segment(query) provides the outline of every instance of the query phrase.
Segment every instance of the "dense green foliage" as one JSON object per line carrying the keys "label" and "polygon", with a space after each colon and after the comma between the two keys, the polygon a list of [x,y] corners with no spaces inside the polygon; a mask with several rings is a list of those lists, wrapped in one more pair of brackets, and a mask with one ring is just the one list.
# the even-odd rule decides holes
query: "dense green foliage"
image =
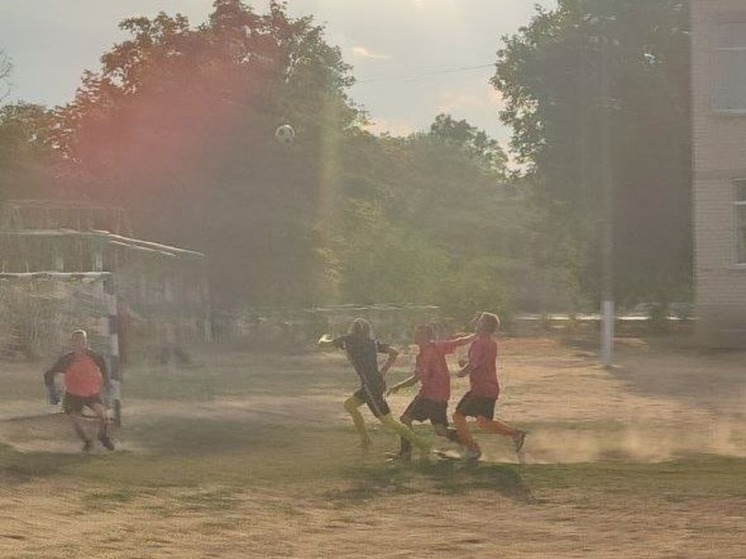
{"label": "dense green foliage", "polygon": [[[481,306],[509,312],[528,269],[522,237],[523,200],[505,187],[506,156],[496,142],[466,122],[439,114],[429,130],[406,138],[378,137],[364,131],[365,113],[346,95],[353,78],[338,49],[325,43],[322,29],[310,17],[290,18],[283,3],[271,2],[268,13],[260,14],[236,0],[217,0],[209,21],[195,28],[181,15],[126,19],[121,25],[132,37],[103,54],[101,71],[86,73],[74,100],[55,111],[52,137],[45,133],[42,145],[52,148],[63,170],[46,194],[65,192],[129,208],[138,216],[136,230],[139,235],[200,250],[208,257],[214,301],[222,305],[308,305],[344,302],[428,303],[441,305],[464,318]],[[273,140],[273,130],[287,121],[297,132],[297,142],[288,148]],[[40,113],[38,123],[46,122],[48,115]]]}
{"label": "dense green foliage", "polygon": [[674,0],[560,0],[555,11],[538,10],[529,25],[507,39],[505,47],[498,52],[497,68],[493,81],[508,103],[500,116],[514,131],[512,145],[534,186],[532,195],[540,218],[536,225],[535,253],[541,261],[572,269],[579,291],[595,300],[599,287],[604,222],[607,218],[604,203],[604,134],[608,137],[613,213],[613,251],[616,298],[628,301],[680,296],[688,290],[691,263],[690,200],[691,171],[688,15],[685,2]]}
{"label": "dense green foliage", "polygon": [[[541,11],[499,51],[494,83],[507,101],[501,118],[514,129],[513,149],[522,171],[509,171],[505,151],[482,131],[446,114],[436,115],[430,128],[407,137],[375,136],[365,131],[366,113],[347,94],[354,79],[339,50],[325,42],[324,31],[310,16],[291,18],[282,2],[272,2],[263,14],[237,0],[216,0],[208,21],[195,27],[183,16],[133,17],[120,25],[131,37],[102,55],[100,70],[86,73],[73,101],[54,110],[20,103],[0,109],[0,197],[82,197],[131,209],[137,235],[203,251],[208,258],[213,299],[219,305],[295,306],[353,302],[424,303],[441,305],[453,316],[466,317],[478,309],[545,311],[570,308],[596,298],[599,277],[601,188],[599,136],[608,121],[613,142],[615,250],[617,289],[628,300],[686,289],[689,270],[689,162],[686,16],[678,1],[657,0],[644,4],[622,0],[563,0],[555,11]],[[298,137],[289,148],[274,141],[273,132],[281,123],[291,123]],[[606,52],[611,103],[603,102],[599,78]]]}
{"label": "dense green foliage", "polygon": [[55,180],[55,175],[60,169],[53,164],[52,154],[48,141],[53,124],[52,113],[42,106],[20,102],[0,106],[0,203],[9,198],[33,197],[35,193],[44,191],[44,186]]}

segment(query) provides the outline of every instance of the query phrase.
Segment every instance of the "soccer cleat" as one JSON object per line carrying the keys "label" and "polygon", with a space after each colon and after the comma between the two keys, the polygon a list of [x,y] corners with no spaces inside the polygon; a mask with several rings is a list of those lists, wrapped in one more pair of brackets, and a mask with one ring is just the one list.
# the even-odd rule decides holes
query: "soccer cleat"
{"label": "soccer cleat", "polygon": [[412,461],[412,457],[411,453],[401,452],[393,453],[389,456],[388,461],[393,463],[394,462],[400,462],[407,463]]}
{"label": "soccer cleat", "polygon": [[520,452],[522,450],[524,443],[526,435],[526,431],[520,431],[513,439],[514,447],[515,445],[515,450],[516,452]]}
{"label": "soccer cleat", "polygon": [[87,453],[91,451],[93,447],[93,445],[92,441],[88,439],[87,441],[86,439],[82,448],[82,452]]}
{"label": "soccer cleat", "polygon": [[114,444],[108,436],[104,435],[99,435],[98,439],[105,448],[111,451],[115,451],[115,446]]}
{"label": "soccer cleat", "polygon": [[481,449],[477,446],[478,447],[467,449],[464,455],[464,459],[471,462],[477,462],[481,458],[482,454]]}

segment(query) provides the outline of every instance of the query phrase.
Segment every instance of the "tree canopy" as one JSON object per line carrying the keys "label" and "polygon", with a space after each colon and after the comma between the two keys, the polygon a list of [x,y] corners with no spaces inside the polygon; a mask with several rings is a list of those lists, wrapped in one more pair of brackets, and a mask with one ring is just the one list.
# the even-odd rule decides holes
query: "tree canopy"
{"label": "tree canopy", "polygon": [[689,42],[686,2],[674,0],[560,0],[555,10],[539,9],[528,25],[506,40],[505,47],[498,51],[496,72],[492,81],[507,102],[500,118],[514,129],[511,146],[533,186],[533,197],[538,213],[534,251],[541,261],[571,268],[581,291],[593,299],[598,294],[601,263],[601,228],[606,217],[604,209],[604,134],[608,137],[612,181],[614,282],[617,297],[622,300],[660,298],[661,294],[687,291],[691,262],[690,229]]}
{"label": "tree canopy", "polygon": [[[86,72],[74,99],[53,110],[21,102],[0,107],[0,197],[29,195],[78,196],[131,209],[138,235],[199,250],[207,255],[213,301],[218,305],[291,306],[349,302],[425,303],[442,305],[450,315],[465,318],[478,309],[547,311],[571,308],[581,297],[592,301],[598,292],[603,198],[602,137],[609,136],[614,193],[613,209],[617,291],[624,300],[655,297],[659,291],[686,290],[690,264],[687,16],[682,1],[560,0],[556,10],[541,10],[499,50],[493,83],[507,102],[500,118],[513,129],[512,157],[520,168],[509,168],[507,152],[481,129],[447,114],[434,115],[430,128],[402,138],[366,132],[366,112],[349,97],[353,71],[311,16],[291,18],[284,3],[274,0],[263,13],[237,0],[216,0],[208,20],[195,27],[181,14],[126,18],[120,25],[130,37],[102,54],[100,69]],[[287,147],[274,140],[274,129],[287,122],[296,130],[296,143]]]}
{"label": "tree canopy", "polygon": [[[438,303],[458,315],[468,316],[480,307],[510,309],[528,271],[520,230],[524,201],[506,185],[506,155],[495,140],[469,123],[444,114],[435,116],[431,128],[404,138],[372,135],[365,130],[366,114],[347,94],[355,80],[339,49],[326,43],[323,28],[310,16],[291,18],[282,2],[273,1],[263,14],[237,0],[217,0],[207,22],[194,26],[180,14],[129,18],[120,24],[130,37],[103,54],[99,71],[86,71],[74,100],[50,114],[41,107],[36,122],[45,125],[42,145],[57,157],[53,195],[65,191],[135,211],[137,234],[203,251],[207,255],[214,301],[220,305],[309,305],[339,302]],[[296,130],[296,143],[288,147],[274,141],[274,129],[287,122]]]}

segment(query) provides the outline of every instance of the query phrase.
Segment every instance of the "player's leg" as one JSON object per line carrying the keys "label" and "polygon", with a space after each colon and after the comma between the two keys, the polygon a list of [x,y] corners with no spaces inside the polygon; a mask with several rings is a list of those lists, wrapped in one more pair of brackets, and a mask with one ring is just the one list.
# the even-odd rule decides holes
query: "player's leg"
{"label": "player's leg", "polygon": [[479,451],[479,446],[471,434],[467,422],[467,417],[457,410],[452,417],[453,421],[458,437],[459,442],[470,451]]}
{"label": "player's leg", "polygon": [[457,408],[452,417],[458,436],[459,442],[467,448],[467,456],[470,458],[478,458],[481,454],[481,449],[472,436],[467,423],[467,417],[475,415],[473,409],[475,404],[475,400],[472,396],[470,392],[467,392],[458,403]]}
{"label": "player's leg", "polygon": [[371,443],[370,437],[365,426],[365,423],[363,418],[358,409],[365,403],[364,395],[361,391],[357,391],[344,402],[344,408],[351,417],[354,425],[361,439],[361,446],[364,450],[368,449]]}
{"label": "player's leg", "polygon": [[447,402],[441,402],[430,400],[423,400],[423,420],[429,420],[434,431],[439,436],[454,442],[461,443],[460,438],[457,430],[449,427],[447,415]]}
{"label": "player's leg", "polygon": [[104,447],[111,451],[115,450],[115,446],[109,437],[108,421],[106,409],[102,403],[97,397],[90,402],[88,404],[90,408],[96,415],[98,423],[98,433],[97,437]]}
{"label": "player's leg", "polygon": [[[417,395],[408,406],[400,417],[401,423],[411,429],[413,420],[421,421],[420,405],[421,399]],[[411,459],[412,447],[410,440],[404,437],[400,437],[400,450],[399,457],[405,459]]]}
{"label": "player's leg", "polygon": [[[412,445],[410,441],[406,438],[400,436],[400,446],[399,457],[402,459],[407,460],[411,459]],[[412,429],[412,418],[404,413],[400,418],[401,423],[410,429]]]}
{"label": "player's leg", "polygon": [[390,412],[378,417],[379,421],[386,427],[398,434],[402,438],[406,440],[417,447],[423,455],[428,455],[431,446],[429,440],[416,434],[412,429],[394,418]]}
{"label": "player's leg", "polygon": [[488,432],[508,437],[512,440],[516,448],[516,451],[520,451],[525,440],[526,432],[511,426],[501,421],[482,416],[478,416],[477,419],[477,424],[479,428]]}
{"label": "player's leg", "polygon": [[74,396],[66,392],[63,398],[63,411],[67,416],[70,423],[78,437],[83,441],[83,446],[82,450],[86,452],[90,451],[92,447],[92,442],[83,426],[82,417],[82,411],[84,403],[82,398]]}
{"label": "player's leg", "polygon": [[433,423],[432,426],[435,433],[439,436],[447,439],[453,442],[462,443],[460,438],[457,430],[453,428],[448,427],[447,424],[441,423]]}
{"label": "player's leg", "polygon": [[430,443],[427,439],[418,435],[411,429],[393,417],[390,408],[383,395],[383,385],[378,390],[364,385],[362,389],[365,396],[365,401],[372,413],[384,426],[393,431],[401,437],[407,440],[418,448],[423,456],[428,455],[430,448]]}

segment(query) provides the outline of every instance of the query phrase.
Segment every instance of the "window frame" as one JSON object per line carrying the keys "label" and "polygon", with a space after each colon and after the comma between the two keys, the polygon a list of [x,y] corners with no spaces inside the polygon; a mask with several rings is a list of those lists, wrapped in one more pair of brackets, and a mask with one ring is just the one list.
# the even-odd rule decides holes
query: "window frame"
{"label": "window frame", "polygon": [[[727,89],[720,84],[726,83],[729,74],[725,75],[718,74],[723,53],[743,53],[744,59],[744,75],[746,75],[746,18],[740,13],[738,18],[724,18],[717,21],[711,26],[712,52],[713,60],[711,74],[711,110],[717,114],[739,116],[746,116],[746,87],[744,87],[743,99],[738,103],[740,107],[732,108],[723,107],[721,102]],[[743,46],[722,46],[723,39],[726,35],[722,28],[728,26],[744,26],[744,37]]]}

